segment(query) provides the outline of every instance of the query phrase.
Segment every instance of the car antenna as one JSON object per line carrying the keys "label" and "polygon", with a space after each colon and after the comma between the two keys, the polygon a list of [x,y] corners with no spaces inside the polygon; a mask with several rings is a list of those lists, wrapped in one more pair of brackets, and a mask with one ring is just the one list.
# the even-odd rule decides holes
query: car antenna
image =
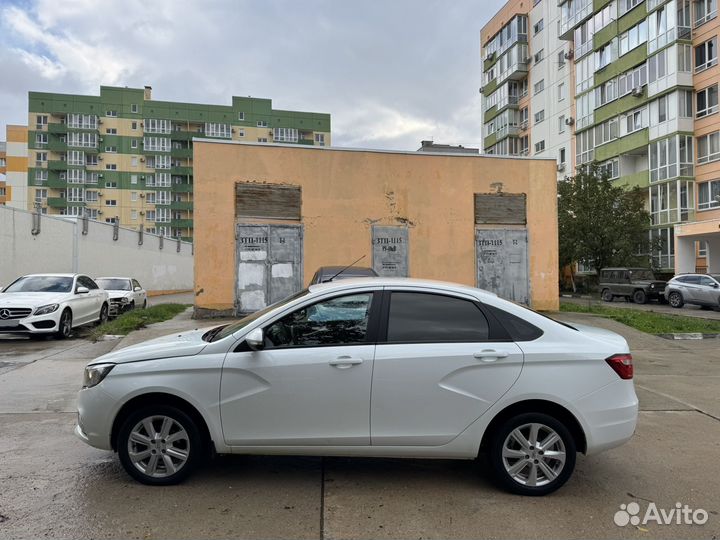
{"label": "car antenna", "polygon": [[342,269],[338,272],[328,279],[323,280],[323,283],[330,282],[339,275],[366,257],[366,255],[363,255],[358,259]]}

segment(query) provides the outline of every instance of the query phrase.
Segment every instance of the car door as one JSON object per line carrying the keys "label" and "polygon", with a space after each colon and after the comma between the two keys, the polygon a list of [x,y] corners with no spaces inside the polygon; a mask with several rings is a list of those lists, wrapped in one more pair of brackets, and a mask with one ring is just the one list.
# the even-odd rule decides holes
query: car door
{"label": "car door", "polygon": [[685,303],[695,303],[702,302],[700,292],[700,276],[692,275],[682,276],[682,285],[681,290]]}
{"label": "car door", "polygon": [[89,292],[85,294],[80,295],[83,306],[83,322],[87,323],[98,319],[102,301],[101,302],[100,290],[93,280],[87,276],[82,275],[78,277],[78,285],[87,288]]}
{"label": "car door", "polygon": [[387,292],[384,297],[384,323],[380,329],[374,364],[371,406],[371,440],[373,446],[435,446],[449,443],[478,418],[510,388],[519,376],[523,362],[523,351],[510,340],[497,341],[493,335],[494,327],[473,298],[438,291],[396,288]]}
{"label": "car door", "polygon": [[[133,279],[132,280],[133,297],[136,307],[142,307],[145,301],[146,297],[146,291],[142,287],[137,280]],[[136,290],[136,288],[140,288],[140,291]]]}
{"label": "car door", "polygon": [[706,305],[716,305],[718,302],[718,291],[715,280],[707,276],[699,276],[699,282],[697,289],[698,300]]}
{"label": "car door", "polygon": [[339,294],[306,305],[264,326],[265,347],[258,351],[249,350],[243,341],[233,352],[228,354],[223,367],[220,395],[220,405],[224,437],[227,444],[233,446],[257,446],[370,445],[369,409],[377,320],[381,293],[366,289],[358,292]]}

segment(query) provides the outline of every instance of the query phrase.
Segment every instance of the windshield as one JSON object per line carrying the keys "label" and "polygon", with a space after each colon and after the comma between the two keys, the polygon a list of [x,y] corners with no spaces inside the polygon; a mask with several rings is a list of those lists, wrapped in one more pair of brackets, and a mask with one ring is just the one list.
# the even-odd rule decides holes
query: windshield
{"label": "windshield", "polygon": [[122,279],[101,279],[96,280],[96,282],[100,288],[107,290],[130,291],[132,290],[130,280]]}
{"label": "windshield", "polygon": [[639,280],[653,280],[655,279],[654,275],[652,271],[647,269],[641,269],[637,270],[631,270],[630,273],[632,279]]}
{"label": "windshield", "polygon": [[261,317],[267,313],[273,310],[289,303],[308,294],[308,289],[303,290],[263,309],[253,313],[245,317],[234,323],[218,327],[206,333],[203,337],[204,341],[214,342],[225,338],[243,328],[253,321]]}
{"label": "windshield", "polygon": [[73,277],[45,276],[26,276],[20,278],[7,287],[3,292],[7,293],[30,292],[41,292],[66,293],[72,291]]}

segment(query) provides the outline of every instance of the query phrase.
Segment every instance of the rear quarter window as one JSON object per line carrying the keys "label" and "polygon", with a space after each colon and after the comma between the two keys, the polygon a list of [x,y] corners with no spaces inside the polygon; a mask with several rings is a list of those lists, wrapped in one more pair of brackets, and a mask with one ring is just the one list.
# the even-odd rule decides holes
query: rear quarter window
{"label": "rear quarter window", "polygon": [[512,340],[516,342],[521,341],[532,341],[543,335],[543,331],[537,327],[521,318],[496,307],[485,304],[485,306],[495,317],[498,321],[505,329]]}

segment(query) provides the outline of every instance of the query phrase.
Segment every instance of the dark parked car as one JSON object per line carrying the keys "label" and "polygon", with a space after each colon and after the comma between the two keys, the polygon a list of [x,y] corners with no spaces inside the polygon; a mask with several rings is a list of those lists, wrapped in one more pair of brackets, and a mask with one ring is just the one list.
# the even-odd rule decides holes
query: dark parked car
{"label": "dark parked car", "polygon": [[673,277],[667,284],[665,292],[665,297],[671,306],[677,308],[681,308],[685,304],[693,304],[705,307],[718,307],[720,304],[720,275],[715,274],[711,275],[701,274],[682,274]]}
{"label": "dark parked car", "polygon": [[650,300],[656,300],[665,303],[664,290],[667,282],[656,279],[651,269],[643,268],[625,268],[606,268],[601,270],[599,284],[602,300],[612,302],[615,297],[623,297],[627,300],[632,299],[635,303],[643,304]]}
{"label": "dark parked car", "polygon": [[310,285],[336,280],[342,279],[362,277],[378,277],[378,275],[373,269],[368,267],[352,266],[348,267],[342,266],[323,266],[318,269],[311,280]]}

